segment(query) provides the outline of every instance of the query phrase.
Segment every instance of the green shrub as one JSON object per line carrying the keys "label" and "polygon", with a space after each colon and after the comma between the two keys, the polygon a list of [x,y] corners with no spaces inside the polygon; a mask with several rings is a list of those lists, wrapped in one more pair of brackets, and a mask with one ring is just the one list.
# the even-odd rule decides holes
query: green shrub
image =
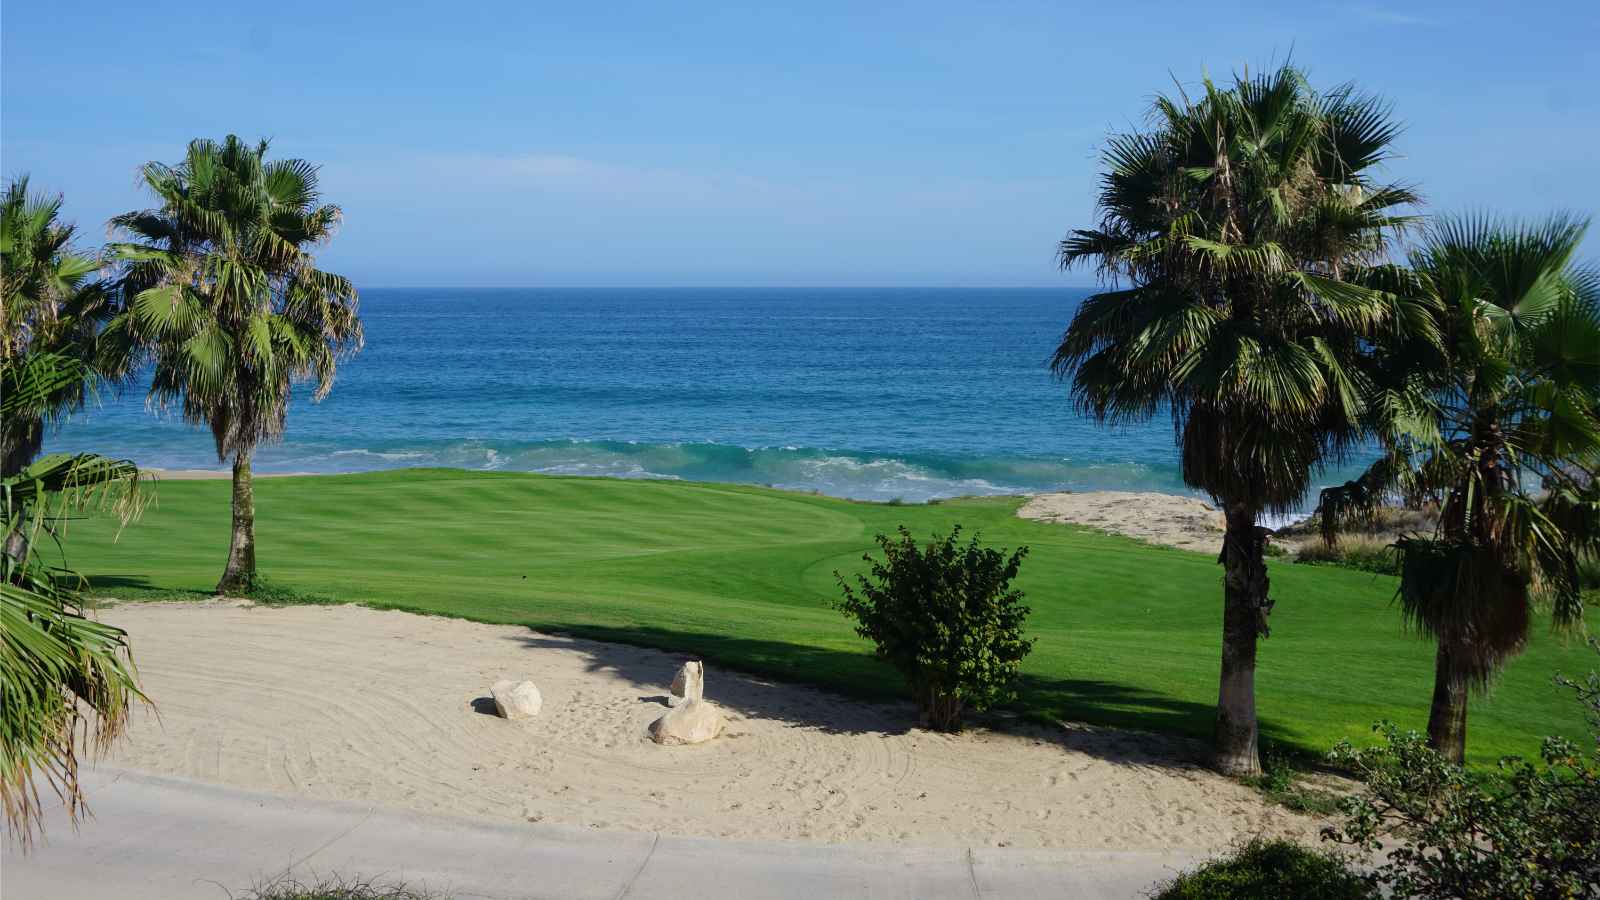
{"label": "green shrub", "polygon": [[1296,559],[1297,563],[1335,565],[1386,575],[1399,575],[1398,555],[1394,552],[1391,541],[1381,538],[1343,534],[1331,548],[1320,541],[1308,541],[1299,546]]}
{"label": "green shrub", "polygon": [[1390,722],[1378,725],[1385,744],[1358,750],[1343,742],[1331,754],[1335,762],[1348,766],[1368,784],[1368,791],[1344,800],[1345,825],[1323,830],[1326,838],[1374,852],[1389,850],[1376,876],[1393,896],[1434,900],[1487,900],[1504,897],[1553,898],[1600,897],[1600,673],[1591,672],[1585,681],[1557,680],[1575,691],[1593,732],[1595,746],[1582,750],[1564,738],[1547,737],[1542,748],[1542,765],[1509,756],[1487,779],[1443,759],[1415,732],[1402,733]]}
{"label": "green shrub", "polygon": [[1022,546],[1008,558],[1003,551],[981,547],[976,536],[965,546],[957,545],[960,527],[920,548],[903,525],[897,539],[879,533],[876,538],[886,558],[880,562],[869,554],[862,558],[871,565],[870,576],[858,576],[859,592],[835,571],[843,596],[838,608],[857,621],[856,633],[875,642],[877,654],[906,676],[928,726],[940,731],[958,731],[964,709],[981,710],[1014,698],[1012,687],[1020,660],[1031,650],[1033,641],[1022,637],[1023,623],[1030,610],[1021,604],[1022,592],[1008,588],[1028,550]]}
{"label": "green shrub", "polygon": [[1158,886],[1152,900],[1368,900],[1379,896],[1370,878],[1355,871],[1347,860],[1338,854],[1307,848],[1289,841],[1255,838],[1228,854],[1180,875],[1176,879]]}

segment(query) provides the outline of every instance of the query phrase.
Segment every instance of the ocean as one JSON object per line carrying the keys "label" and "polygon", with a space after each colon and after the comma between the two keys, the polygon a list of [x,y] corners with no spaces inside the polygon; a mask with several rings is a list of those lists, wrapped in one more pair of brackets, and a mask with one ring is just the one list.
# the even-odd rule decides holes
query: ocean
{"label": "ocean", "polygon": [[[297,389],[283,441],[259,449],[255,467],[262,472],[347,472],[422,465],[560,474],[754,483],[857,499],[919,501],[959,495],[1109,489],[1191,493],[1181,482],[1169,419],[1129,428],[1102,428],[1073,411],[1066,385],[1052,378],[1047,362],[1077,303],[1090,292],[1080,289],[461,289],[366,289],[360,298],[367,348],[341,363],[336,387],[321,404]],[[219,468],[208,430],[147,409],[142,384],[92,405],[47,440],[47,451],[93,450],[162,468]],[[1365,462],[1357,460],[1319,480],[1344,481]]]}

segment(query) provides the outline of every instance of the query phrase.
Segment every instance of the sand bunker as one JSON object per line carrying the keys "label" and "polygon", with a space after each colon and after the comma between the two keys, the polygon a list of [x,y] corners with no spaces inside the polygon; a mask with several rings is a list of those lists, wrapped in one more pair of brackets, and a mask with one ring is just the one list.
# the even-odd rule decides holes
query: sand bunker
{"label": "sand bunker", "polygon": [[[708,665],[705,694],[729,714],[726,733],[706,745],[667,748],[650,743],[645,730],[666,709],[664,696],[682,656],[498,626],[351,606],[270,608],[217,604],[125,604],[103,611],[100,618],[130,630],[146,692],[159,707],[159,716],[141,712],[109,764],[262,790],[455,814],[713,837],[979,846],[1218,849],[1247,834],[1283,834],[1314,842],[1316,822],[1263,803],[1252,791],[1195,765],[1199,748],[1185,741],[1103,729],[1026,727],[1002,733],[979,728],[955,737],[911,729],[910,708],[853,702],[826,693],[739,676]],[[501,678],[533,679],[544,697],[538,717],[511,722],[494,716],[487,688]]]}
{"label": "sand bunker", "polygon": [[1220,553],[1224,526],[1222,513],[1197,498],[1149,492],[1096,491],[1079,493],[1055,493],[1032,496],[1017,512],[1020,517],[1044,521],[1075,523],[1164,545],[1213,554]]}

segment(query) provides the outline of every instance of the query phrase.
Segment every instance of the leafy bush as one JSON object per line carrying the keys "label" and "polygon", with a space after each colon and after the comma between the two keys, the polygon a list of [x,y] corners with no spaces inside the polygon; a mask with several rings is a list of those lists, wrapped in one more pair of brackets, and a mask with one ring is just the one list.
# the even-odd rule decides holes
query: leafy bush
{"label": "leafy bush", "polygon": [[1028,550],[1022,546],[1008,558],[1003,551],[981,547],[976,536],[965,546],[958,546],[960,527],[921,548],[902,525],[898,539],[882,534],[875,537],[886,558],[881,562],[868,554],[862,558],[871,565],[870,576],[858,576],[859,592],[838,572],[834,572],[844,595],[839,608],[857,621],[856,633],[875,642],[878,655],[905,675],[930,728],[958,732],[965,708],[981,710],[1014,698],[1012,687],[1020,660],[1031,650],[1033,641],[1022,637],[1023,623],[1030,610],[1020,603],[1023,593],[1008,588]]}
{"label": "leafy bush", "polygon": [[1591,672],[1585,681],[1557,680],[1574,690],[1587,715],[1596,745],[1585,752],[1566,739],[1551,736],[1542,745],[1543,766],[1510,756],[1486,779],[1444,759],[1415,732],[1402,733],[1390,722],[1376,726],[1386,741],[1381,746],[1357,750],[1345,742],[1334,748],[1332,759],[1350,767],[1368,783],[1368,792],[1343,801],[1347,820],[1342,829],[1325,828],[1324,837],[1370,851],[1391,847],[1376,877],[1396,897],[1476,900],[1503,897],[1576,898],[1600,896],[1600,673]]}
{"label": "leafy bush", "polygon": [[1255,838],[1227,855],[1206,863],[1158,887],[1152,895],[1153,900],[1310,900],[1368,900],[1379,896],[1370,878],[1354,871],[1347,860],[1335,853],[1307,848],[1289,841]]}
{"label": "leafy bush", "polygon": [[1303,543],[1299,547],[1296,561],[1300,563],[1336,565],[1386,575],[1399,575],[1398,555],[1394,552],[1391,541],[1385,539],[1365,536],[1341,535],[1331,548],[1320,541]]}

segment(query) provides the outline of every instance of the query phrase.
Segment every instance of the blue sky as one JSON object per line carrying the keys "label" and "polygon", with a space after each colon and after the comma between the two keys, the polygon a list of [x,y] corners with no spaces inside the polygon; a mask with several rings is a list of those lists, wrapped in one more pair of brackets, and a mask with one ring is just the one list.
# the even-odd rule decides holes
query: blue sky
{"label": "blue sky", "polygon": [[[109,214],[146,205],[133,180],[142,160],[175,160],[192,136],[271,136],[276,153],[321,163],[326,197],[345,208],[345,226],[320,260],[364,285],[1043,285],[1088,284],[1088,274],[1055,272],[1052,248],[1066,230],[1092,220],[1097,147],[1106,133],[1138,123],[1155,91],[1293,55],[1320,86],[1351,79],[1392,99],[1407,128],[1392,175],[1420,184],[1435,211],[1492,209],[1514,214],[1600,210],[1600,180],[1591,154],[1600,140],[1600,7],[1591,2],[1494,4],[1358,3],[789,3],[429,4],[324,1],[316,4],[6,3],[0,23],[0,171],[32,174],[36,187],[65,192],[69,215],[95,240]],[[1600,258],[1600,225],[1586,252]]]}

